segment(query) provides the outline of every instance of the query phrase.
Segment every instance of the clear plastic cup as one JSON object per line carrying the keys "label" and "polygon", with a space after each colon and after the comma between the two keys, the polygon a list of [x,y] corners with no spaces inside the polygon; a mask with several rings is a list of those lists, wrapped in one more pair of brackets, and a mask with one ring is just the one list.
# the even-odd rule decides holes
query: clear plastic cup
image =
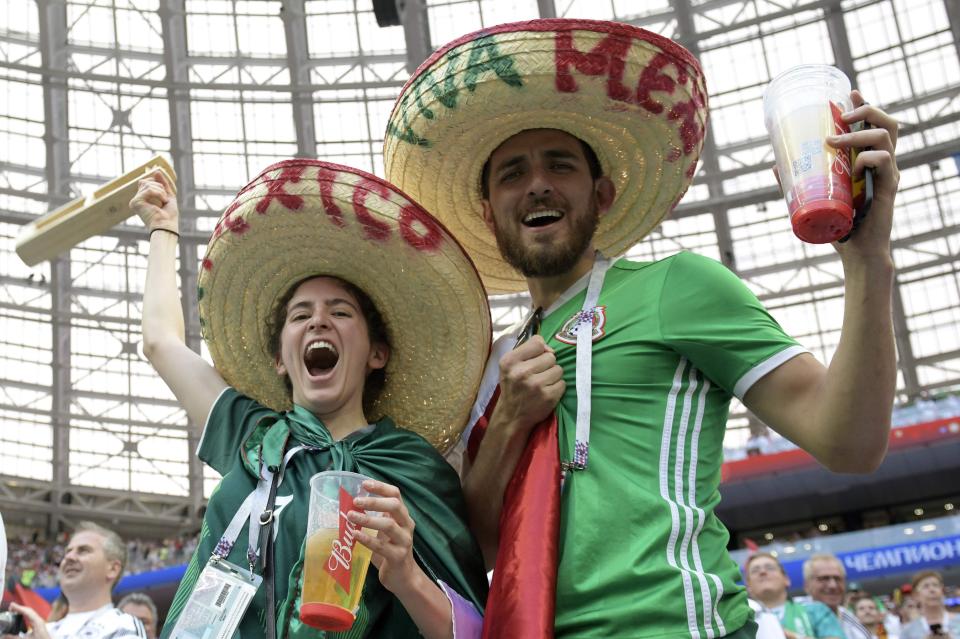
{"label": "clear plastic cup", "polygon": [[795,235],[806,242],[821,243],[836,241],[849,233],[853,225],[854,213],[851,176],[852,166],[850,153],[843,149],[835,149],[825,143],[826,136],[848,133],[851,128],[841,120],[841,114],[852,109],[850,80],[837,68],[827,65],[802,65],[787,70],[773,79],[764,93],[765,124],[772,141],[781,187],[785,197]]}
{"label": "clear plastic cup", "polygon": [[[310,498],[300,611],[301,621],[314,628],[336,632],[348,630],[354,622],[371,558],[371,551],[355,540],[358,528],[346,518],[350,510],[365,512],[353,504],[354,499],[371,494],[360,485],[369,477],[345,471],[328,471],[315,474],[310,481]],[[375,536],[376,530],[362,529],[365,533]]]}

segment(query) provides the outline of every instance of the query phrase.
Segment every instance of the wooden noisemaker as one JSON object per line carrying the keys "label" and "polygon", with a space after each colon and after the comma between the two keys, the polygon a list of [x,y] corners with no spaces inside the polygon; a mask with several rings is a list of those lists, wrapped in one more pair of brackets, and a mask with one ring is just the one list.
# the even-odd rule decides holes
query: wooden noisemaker
{"label": "wooden noisemaker", "polygon": [[161,171],[176,193],[176,174],[167,160],[158,155],[136,168],[119,177],[112,180],[86,197],[78,198],[40,217],[23,227],[16,245],[16,252],[28,266],[33,266],[45,260],[52,259],[87,239],[103,233],[131,216],[129,202],[137,192],[139,180],[157,170]]}

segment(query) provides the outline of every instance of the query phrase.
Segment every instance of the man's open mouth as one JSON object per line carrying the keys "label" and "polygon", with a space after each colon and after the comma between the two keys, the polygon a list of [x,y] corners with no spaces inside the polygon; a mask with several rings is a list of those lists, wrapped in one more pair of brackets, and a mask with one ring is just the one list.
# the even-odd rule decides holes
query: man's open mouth
{"label": "man's open mouth", "polygon": [[540,210],[527,213],[522,219],[522,225],[533,228],[543,227],[555,223],[564,217],[563,212],[556,210]]}
{"label": "man's open mouth", "polygon": [[321,375],[335,367],[339,359],[339,354],[335,347],[331,343],[324,340],[319,340],[309,343],[303,355],[304,365],[311,376]]}

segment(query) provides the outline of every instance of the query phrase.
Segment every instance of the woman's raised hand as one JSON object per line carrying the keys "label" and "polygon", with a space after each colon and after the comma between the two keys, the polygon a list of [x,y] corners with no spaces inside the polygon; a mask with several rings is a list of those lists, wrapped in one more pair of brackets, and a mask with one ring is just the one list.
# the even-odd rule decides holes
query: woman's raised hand
{"label": "woman's raised hand", "polygon": [[138,191],[129,204],[132,212],[138,215],[149,230],[164,229],[175,233],[179,233],[179,211],[173,189],[162,172],[157,170],[138,181]]}

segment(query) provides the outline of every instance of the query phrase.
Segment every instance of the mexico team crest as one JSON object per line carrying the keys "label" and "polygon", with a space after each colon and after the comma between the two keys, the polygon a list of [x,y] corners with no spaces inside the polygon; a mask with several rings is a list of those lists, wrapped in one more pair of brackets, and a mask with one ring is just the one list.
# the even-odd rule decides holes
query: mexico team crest
{"label": "mexico team crest", "polygon": [[576,345],[577,330],[580,325],[592,319],[592,332],[591,341],[595,342],[602,338],[605,334],[606,315],[605,314],[605,306],[596,306],[590,311],[579,311],[566,321],[555,335],[554,338],[563,343]]}

